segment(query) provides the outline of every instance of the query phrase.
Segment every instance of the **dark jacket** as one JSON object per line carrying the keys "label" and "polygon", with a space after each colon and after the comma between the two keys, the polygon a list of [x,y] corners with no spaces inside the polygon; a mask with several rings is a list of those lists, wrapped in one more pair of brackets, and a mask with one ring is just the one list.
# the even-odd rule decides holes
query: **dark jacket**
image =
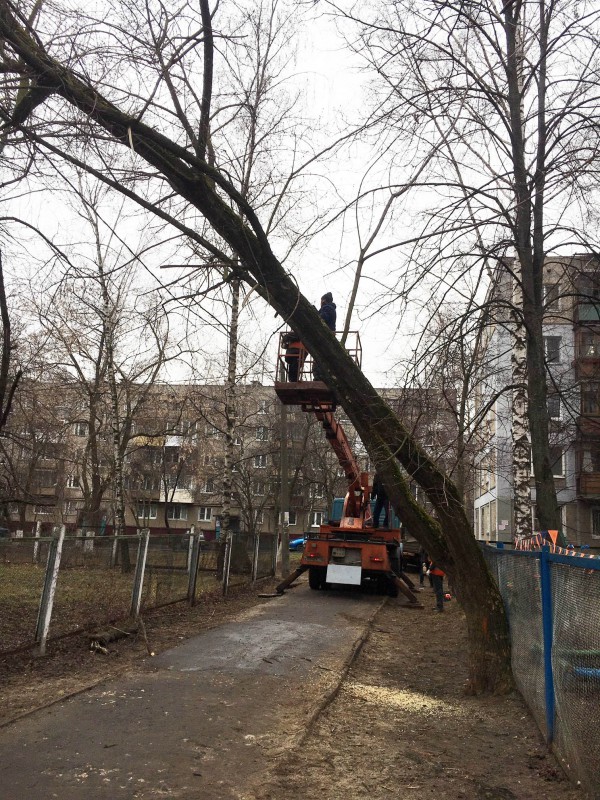
{"label": "dark jacket", "polygon": [[381,481],[376,474],[374,477],[371,493],[371,498],[373,499],[378,498],[384,502],[388,501],[387,500],[387,494],[385,489]]}
{"label": "dark jacket", "polygon": [[320,317],[330,329],[330,330],[335,331],[336,329],[336,304],[332,302],[328,303],[325,303],[318,311]]}

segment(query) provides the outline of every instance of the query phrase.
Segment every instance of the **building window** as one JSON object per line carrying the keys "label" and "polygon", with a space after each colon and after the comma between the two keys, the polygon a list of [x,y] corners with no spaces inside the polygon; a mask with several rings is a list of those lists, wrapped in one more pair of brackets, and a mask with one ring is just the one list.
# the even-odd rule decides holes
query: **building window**
{"label": "building window", "polygon": [[481,507],[481,534],[482,538],[490,539],[490,510],[489,503]]}
{"label": "building window", "polygon": [[74,423],[74,435],[80,437],[88,437],[89,428],[88,423],[82,421]]}
{"label": "building window", "polygon": [[323,524],[323,511],[312,511],[310,517],[310,527],[318,527]]}
{"label": "building window", "polygon": [[66,484],[67,488],[78,488],[80,484],[78,476],[72,475],[68,475],[67,477]]}
{"label": "building window", "polygon": [[215,492],[215,482],[213,478],[207,478],[202,489],[203,493],[208,493],[210,494]]}
{"label": "building window", "polygon": [[209,423],[206,427],[205,431],[207,438],[216,438],[220,436],[220,430],[215,426]]}
{"label": "building window", "polygon": [[255,513],[255,523],[258,525],[262,525],[264,521],[264,515],[263,510],[257,510]]}
{"label": "building window", "polygon": [[600,356],[600,337],[597,333],[587,332],[580,333],[579,344],[579,357],[596,357]]}
{"label": "building window", "polygon": [[592,526],[591,535],[593,539],[600,539],[600,508],[591,508],[592,522]]}
{"label": "building window", "polygon": [[138,519],[146,520],[155,519],[157,518],[157,505],[153,503],[146,503],[142,502],[137,504],[137,515]]}
{"label": "building window", "polygon": [[323,499],[324,495],[324,489],[322,485],[311,485],[309,492],[311,499]]}
{"label": "building window", "polygon": [[56,486],[56,474],[54,471],[41,469],[34,471],[33,480],[33,485],[37,488],[50,488]]}
{"label": "building window", "polygon": [[258,409],[257,413],[262,415],[268,413],[268,401],[266,400],[260,400],[258,405]]}
{"label": "building window", "polygon": [[265,494],[265,485],[264,481],[255,481],[254,484],[254,494],[257,496],[264,496]]}
{"label": "building window", "polygon": [[560,419],[561,404],[560,399],[560,395],[556,394],[547,396],[547,402],[548,414],[551,419]]}
{"label": "building window", "polygon": [[180,504],[173,504],[168,506],[167,511],[167,518],[170,520],[187,520],[187,506]]}
{"label": "building window", "polygon": [[555,312],[560,310],[560,288],[559,284],[543,284],[543,300],[546,312]]}
{"label": "building window", "polygon": [[64,502],[64,508],[63,512],[65,516],[75,516],[80,508],[79,504],[75,501],[70,500]]}
{"label": "building window", "polygon": [[295,511],[290,511],[289,513],[289,517],[288,524],[291,525],[296,525],[297,523],[297,512]]}
{"label": "building window", "polygon": [[156,476],[150,475],[145,475],[143,479],[143,489],[153,491],[151,490],[158,491],[159,487],[159,480]]}
{"label": "building window", "polygon": [[553,477],[564,477],[565,473],[564,464],[565,459],[563,449],[558,447],[550,447],[550,460]]}
{"label": "building window", "polygon": [[233,442],[235,446],[242,446],[242,438],[240,435],[236,435]]}
{"label": "building window", "polygon": [[593,384],[589,384],[582,387],[581,392],[581,410],[583,415],[596,415],[600,414],[600,394],[599,387]]}
{"label": "building window", "polygon": [[256,430],[256,439],[262,441],[268,441],[268,428],[265,426],[259,426]]}
{"label": "building window", "polygon": [[560,351],[561,349],[561,337],[553,336],[543,336],[544,344],[544,349],[546,361],[548,363],[560,363],[561,357]]}
{"label": "building window", "polygon": [[55,505],[35,505],[34,510],[34,515],[48,515],[54,513],[55,509]]}
{"label": "building window", "polygon": [[591,472],[596,473],[600,473],[600,446],[592,446],[591,448],[583,451],[582,466],[583,472],[589,473]]}
{"label": "building window", "polygon": [[592,274],[582,276],[579,287],[579,293],[578,316],[580,320],[587,321],[596,321],[600,320],[600,304],[598,301],[600,298],[600,287],[597,276]]}
{"label": "building window", "polygon": [[210,521],[212,518],[212,507],[198,507],[198,521]]}
{"label": "building window", "polygon": [[254,468],[266,468],[267,464],[267,455],[256,455],[253,460]]}

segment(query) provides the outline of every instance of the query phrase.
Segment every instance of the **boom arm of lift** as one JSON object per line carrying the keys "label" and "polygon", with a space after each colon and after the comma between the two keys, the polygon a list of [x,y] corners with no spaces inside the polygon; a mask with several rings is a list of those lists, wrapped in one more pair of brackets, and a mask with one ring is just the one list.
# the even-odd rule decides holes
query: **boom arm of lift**
{"label": "boom arm of lift", "polygon": [[317,408],[313,408],[315,415],[322,424],[325,434],[335,453],[348,481],[348,490],[345,499],[341,518],[350,517],[361,519],[363,525],[370,517],[370,489],[367,472],[361,472],[355,458],[342,425],[335,419],[333,411]]}

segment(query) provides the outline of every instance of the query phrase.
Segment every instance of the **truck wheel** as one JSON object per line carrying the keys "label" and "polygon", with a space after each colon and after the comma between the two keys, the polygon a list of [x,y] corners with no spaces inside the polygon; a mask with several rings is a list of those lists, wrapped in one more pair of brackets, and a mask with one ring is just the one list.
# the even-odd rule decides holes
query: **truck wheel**
{"label": "truck wheel", "polygon": [[319,567],[309,567],[309,585],[311,589],[316,590],[321,589],[324,583],[324,570]]}

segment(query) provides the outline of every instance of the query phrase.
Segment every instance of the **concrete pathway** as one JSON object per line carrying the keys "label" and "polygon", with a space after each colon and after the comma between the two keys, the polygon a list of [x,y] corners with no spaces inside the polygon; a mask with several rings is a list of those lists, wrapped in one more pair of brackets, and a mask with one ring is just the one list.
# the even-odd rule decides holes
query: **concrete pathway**
{"label": "concrete pathway", "polygon": [[330,687],[335,686],[345,663],[383,598],[348,592],[311,592],[304,582],[283,597],[273,599],[249,611],[241,620],[199,635],[151,660],[131,674],[34,714],[0,730],[0,800],[145,800],[151,798],[230,800],[246,796],[253,781],[259,780],[263,765],[300,735]]}

